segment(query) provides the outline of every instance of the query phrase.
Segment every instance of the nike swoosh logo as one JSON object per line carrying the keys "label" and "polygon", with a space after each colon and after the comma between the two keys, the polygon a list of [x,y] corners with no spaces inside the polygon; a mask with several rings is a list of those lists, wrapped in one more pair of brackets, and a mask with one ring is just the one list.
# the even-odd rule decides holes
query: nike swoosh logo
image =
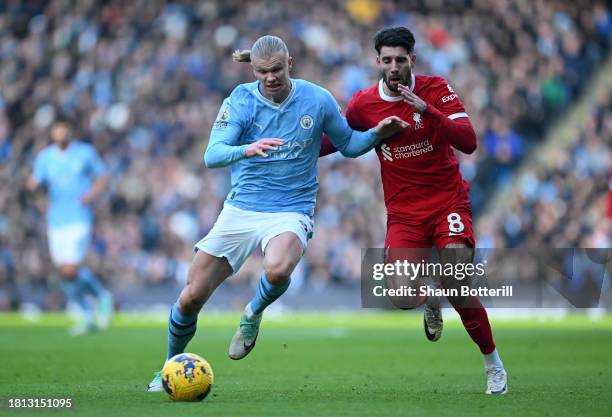
{"label": "nike swoosh logo", "polygon": [[433,333],[430,332],[427,324],[425,319],[423,319],[424,329],[425,334],[427,339],[431,341],[435,338],[436,335],[435,332]]}
{"label": "nike swoosh logo", "polygon": [[245,350],[245,351],[250,352],[248,351],[252,350],[255,345],[257,338],[258,334],[250,345],[248,345],[244,342],[243,341],[243,346]]}

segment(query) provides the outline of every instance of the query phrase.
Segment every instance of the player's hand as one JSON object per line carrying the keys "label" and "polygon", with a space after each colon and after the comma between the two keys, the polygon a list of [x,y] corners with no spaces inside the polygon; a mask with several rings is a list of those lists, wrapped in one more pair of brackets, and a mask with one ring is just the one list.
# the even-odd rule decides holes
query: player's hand
{"label": "player's hand", "polygon": [[35,192],[39,187],[40,185],[33,177],[29,177],[26,183],[26,187],[27,191],[31,192]]}
{"label": "player's hand", "polygon": [[281,139],[273,138],[265,138],[257,141],[253,143],[248,146],[245,153],[246,157],[260,156],[266,158],[269,156],[265,151],[272,150],[276,150],[285,142]]}
{"label": "player's hand", "polygon": [[399,83],[398,88],[404,101],[415,109],[418,113],[422,114],[427,108],[427,103],[419,97],[407,86],[400,84]]}
{"label": "player's hand", "polygon": [[409,127],[409,124],[397,116],[389,116],[379,122],[377,126],[374,129],[379,138],[385,139],[395,134],[402,129]]}

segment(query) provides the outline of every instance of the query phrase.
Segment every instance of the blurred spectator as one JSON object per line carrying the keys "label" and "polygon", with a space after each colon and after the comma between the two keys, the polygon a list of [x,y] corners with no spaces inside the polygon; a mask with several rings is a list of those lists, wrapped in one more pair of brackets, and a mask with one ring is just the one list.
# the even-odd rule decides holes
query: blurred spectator
{"label": "blurred spectator", "polygon": [[592,106],[588,117],[577,125],[579,134],[567,149],[554,148],[553,153],[546,156],[547,164],[531,164],[527,166],[517,187],[504,210],[481,220],[478,229],[483,236],[480,240],[482,244],[495,242],[496,247],[515,247],[528,246],[536,248],[559,247],[609,248],[612,243],[612,220],[610,215],[612,158],[612,86],[600,91],[598,99]]}
{"label": "blurred spectator", "polygon": [[[295,60],[294,75],[327,86],[343,105],[357,89],[371,85],[376,77],[371,35],[383,25],[400,24],[409,26],[416,35],[417,71],[447,76],[462,99],[481,138],[481,147],[474,155],[460,156],[466,178],[471,179],[476,213],[494,187],[507,178],[542,135],[551,119],[558,117],[583,89],[593,69],[607,57],[612,29],[610,10],[602,1],[565,2],[538,0],[530,2],[467,0],[441,0],[432,5],[422,0],[411,8],[392,0],[355,0],[323,3],[313,0],[294,2],[228,0],[221,2],[147,0],[121,1],[0,1],[0,225],[2,272],[12,268],[16,282],[44,286],[50,272],[44,241],[43,201],[29,198],[22,190],[35,153],[48,143],[48,129],[59,109],[79,120],[79,137],[92,142],[113,172],[111,192],[98,208],[94,247],[89,263],[118,290],[134,284],[156,286],[183,279],[193,243],[210,229],[229,186],[228,170],[205,170],[201,161],[211,126],[223,98],[236,83],[253,80],[249,66],[231,63],[231,50],[250,47],[256,38],[267,32],[284,37]],[[356,161],[331,156],[321,161],[317,227],[304,267],[305,285],[323,287],[332,283],[357,283],[360,248],[381,246],[384,238],[384,210],[377,162],[369,154]],[[577,240],[584,229],[579,223],[604,169],[608,170],[598,132],[610,134],[609,114],[604,122],[597,116],[597,129],[589,128],[576,150],[576,160],[560,157],[557,171],[535,170],[525,182],[525,195],[510,216],[504,218],[502,232],[492,230],[488,240],[497,242],[500,232],[509,243],[530,243],[523,235],[532,226],[550,241]],[[257,278],[257,260],[244,267],[230,285]],[[559,230],[559,220],[570,219],[565,230]],[[577,190],[577,181],[593,183]],[[527,218],[535,212],[540,220],[532,222]]]}

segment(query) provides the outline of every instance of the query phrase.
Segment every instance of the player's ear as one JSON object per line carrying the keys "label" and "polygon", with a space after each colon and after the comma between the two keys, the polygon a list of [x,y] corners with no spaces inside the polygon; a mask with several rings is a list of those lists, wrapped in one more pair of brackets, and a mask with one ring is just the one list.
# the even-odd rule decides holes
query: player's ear
{"label": "player's ear", "polygon": [[291,56],[289,56],[288,61],[288,68],[290,72],[292,70],[293,62],[293,57]]}
{"label": "player's ear", "polygon": [[415,53],[412,53],[410,54],[411,66],[414,66],[416,63],[417,58]]}
{"label": "player's ear", "polygon": [[379,65],[380,65],[381,61],[380,60],[380,56],[378,55],[376,55],[376,64]]}

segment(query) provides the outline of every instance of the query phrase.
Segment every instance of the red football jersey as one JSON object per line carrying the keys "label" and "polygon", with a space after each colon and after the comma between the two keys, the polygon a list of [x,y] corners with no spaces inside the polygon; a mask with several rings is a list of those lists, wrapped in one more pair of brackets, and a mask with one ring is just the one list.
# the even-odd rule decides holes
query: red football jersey
{"label": "red football jersey", "polygon": [[[381,173],[388,216],[401,218],[407,224],[418,224],[441,213],[450,206],[462,201],[469,201],[469,187],[460,174],[458,161],[447,139],[440,136],[427,113],[419,114],[400,97],[390,97],[384,93],[382,80],[368,89],[357,92],[352,98],[347,108],[346,114],[347,120],[352,128],[358,130],[367,130],[377,125],[379,121],[389,116],[396,115],[408,122],[410,126],[377,146],[376,150],[381,166]],[[445,79],[435,76],[413,75],[411,87],[415,94],[431,106],[432,105],[451,120],[467,116],[462,102]]]}

